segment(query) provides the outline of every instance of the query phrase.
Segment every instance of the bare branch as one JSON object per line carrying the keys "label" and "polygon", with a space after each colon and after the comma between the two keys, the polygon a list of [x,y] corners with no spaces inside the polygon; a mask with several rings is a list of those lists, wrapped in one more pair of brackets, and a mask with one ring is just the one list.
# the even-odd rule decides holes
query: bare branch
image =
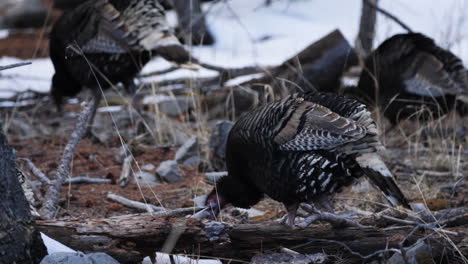
{"label": "bare branch", "polygon": [[20,63],[12,64],[4,66],[0,66],[0,71],[8,69],[10,69],[23,66],[33,64],[30,62],[24,62]]}
{"label": "bare branch", "polygon": [[134,201],[118,195],[110,193],[108,193],[107,198],[112,201],[117,202],[128,207],[137,209],[145,211],[147,211],[150,213],[154,213],[152,212],[164,210],[164,208],[163,207],[159,207],[151,204]]}
{"label": "bare branch", "polygon": [[24,162],[25,166],[33,173],[33,175],[37,177],[43,184],[50,185],[52,184],[52,182],[40,169],[36,167],[32,161],[26,158],[20,158],[20,160]]}
{"label": "bare branch", "polygon": [[410,33],[413,32],[410,28],[399,19],[398,18],[387,11],[375,5],[368,0],[364,0],[365,3],[370,6],[374,8],[378,11],[392,20],[398,24]]}
{"label": "bare branch", "polygon": [[76,149],[78,144],[85,133],[87,129],[88,125],[88,121],[92,112],[92,110],[97,102],[93,99],[89,104],[85,103],[83,105],[83,109],[79,116],[77,124],[75,128],[70,137],[70,139],[65,148],[62,157],[61,162],[57,170],[56,174],[56,178],[53,184],[49,186],[45,196],[45,202],[40,210],[40,214],[44,217],[49,219],[54,217],[57,207],[59,201],[60,193],[63,183],[68,176],[70,169],[70,165],[74,155]]}
{"label": "bare branch", "polygon": [[311,205],[307,204],[301,204],[301,208],[312,214],[306,218],[303,222],[296,225],[301,228],[305,228],[314,222],[319,221],[323,221],[327,222],[331,224],[335,227],[351,227],[366,228],[369,226],[365,226],[350,220],[343,217],[338,216],[334,214],[326,212],[322,212],[314,209]]}

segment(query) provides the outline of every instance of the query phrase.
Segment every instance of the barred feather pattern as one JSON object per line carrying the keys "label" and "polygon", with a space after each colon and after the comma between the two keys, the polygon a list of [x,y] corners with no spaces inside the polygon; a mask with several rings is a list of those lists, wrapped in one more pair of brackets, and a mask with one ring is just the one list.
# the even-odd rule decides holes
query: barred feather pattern
{"label": "barred feather pattern", "polygon": [[[421,34],[415,33],[396,35],[383,42],[365,61],[365,67],[361,75],[355,96],[369,105],[378,105],[388,119],[395,124],[400,120],[417,117],[423,120],[430,118],[437,118],[453,109],[456,96],[460,94],[468,95],[468,75],[461,60],[451,52],[437,46],[433,40]],[[422,109],[426,109],[426,113],[419,115],[414,115]]]}
{"label": "barred feather pattern", "polygon": [[[226,156],[229,177],[233,177],[247,185],[253,185],[261,192],[287,205],[299,202],[313,202],[325,194],[329,195],[340,191],[342,187],[352,184],[355,179],[364,175],[364,171],[356,161],[356,157],[365,154],[374,154],[379,150],[383,148],[377,138],[378,132],[375,122],[371,118],[369,112],[364,105],[354,100],[332,94],[314,93],[295,94],[278,101],[263,106],[241,117],[231,130],[228,141]],[[288,137],[294,141],[298,134],[312,139],[294,142],[299,144],[283,147]],[[230,202],[236,206],[245,205],[241,194],[238,198],[231,198]],[[314,123],[308,122],[308,118],[315,118]],[[296,121],[295,116],[299,111],[300,117]]]}
{"label": "barred feather pattern", "polygon": [[190,64],[191,59],[189,54],[173,34],[172,30],[166,20],[164,10],[157,0],[88,0],[71,11],[64,13],[60,19],[55,23],[50,35],[50,55],[56,71],[53,80],[51,92],[57,105],[61,106],[63,96],[73,96],[80,92],[83,87],[87,87],[96,89],[99,87],[104,89],[122,82],[129,92],[134,91],[134,78],[142,68],[152,57],[157,55],[177,64]]}

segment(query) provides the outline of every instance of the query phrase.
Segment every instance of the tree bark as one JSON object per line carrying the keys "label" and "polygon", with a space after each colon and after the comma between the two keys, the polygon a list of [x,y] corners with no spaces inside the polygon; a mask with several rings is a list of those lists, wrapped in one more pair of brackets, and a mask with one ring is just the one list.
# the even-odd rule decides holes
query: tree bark
{"label": "tree bark", "polygon": [[[346,244],[351,250],[364,254],[368,254],[387,248],[398,248],[400,242],[414,228],[410,227],[403,227],[396,229],[358,228],[334,229],[322,225],[299,230],[290,228],[276,223],[247,224],[231,225],[219,222],[202,222],[196,219],[188,218],[145,216],[137,216],[133,215],[103,219],[92,219],[76,221],[42,220],[36,222],[40,230],[55,239],[77,250],[86,252],[99,251],[107,253],[122,263],[134,263],[140,261],[143,257],[167,247],[167,244],[176,243],[171,253],[176,253],[199,256],[208,256],[248,261],[255,255],[261,252],[276,250],[280,247],[294,247],[296,251],[303,253],[325,252],[329,254],[338,253],[349,259],[359,260],[340,245],[332,241],[339,241]],[[442,252],[444,247],[451,248],[448,241],[444,238],[434,236],[433,251]],[[405,241],[405,246],[412,245],[417,239],[425,236],[429,231],[418,231]],[[456,236],[451,233],[446,234],[456,246],[464,239],[463,232],[458,232]],[[178,240],[169,242],[170,234],[179,233]]]}
{"label": "tree bark", "polygon": [[[375,35],[375,31],[377,14],[377,10],[370,5],[366,4],[366,0],[362,0],[362,7],[360,23],[359,31],[355,46],[357,51],[362,58],[365,58],[372,50],[373,46],[373,42]],[[378,4],[378,0],[367,0],[371,3],[377,6]]]}
{"label": "tree bark", "polygon": [[212,35],[209,31],[206,22],[204,14],[202,11],[200,1],[198,0],[168,0],[173,7],[177,14],[178,20],[178,34],[182,39],[185,44],[202,45],[210,45],[214,43],[214,39]]}
{"label": "tree bark", "polygon": [[12,150],[7,144],[7,140],[1,129],[2,125],[0,121],[0,218],[0,263],[39,263],[47,253],[39,233],[36,230],[34,220],[29,209],[29,205],[17,177],[15,161],[15,156]]}

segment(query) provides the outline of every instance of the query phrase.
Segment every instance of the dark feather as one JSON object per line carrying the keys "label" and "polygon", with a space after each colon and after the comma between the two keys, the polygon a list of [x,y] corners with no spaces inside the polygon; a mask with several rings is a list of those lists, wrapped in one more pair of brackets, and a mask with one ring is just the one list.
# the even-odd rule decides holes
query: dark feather
{"label": "dark feather", "polygon": [[408,203],[395,182],[391,174],[376,152],[383,148],[378,139],[378,132],[375,124],[365,106],[357,101],[332,94],[314,93],[306,94],[295,94],[284,99],[264,105],[241,117],[233,127],[229,135],[226,152],[226,161],[229,174],[217,185],[217,192],[213,191],[209,196],[207,203],[211,205],[217,194],[222,202],[221,207],[229,203],[239,207],[249,207],[256,203],[264,193],[287,206],[304,202],[319,202],[323,196],[327,196],[339,191],[345,186],[352,184],[356,178],[367,174],[393,205],[397,203],[409,207]]}
{"label": "dark feather", "polygon": [[[421,34],[412,33],[396,35],[385,41],[366,59],[364,69],[359,80],[357,96],[369,105],[379,105],[384,114],[394,125],[400,120],[417,116],[423,119],[436,118],[452,110],[455,104],[456,94],[468,94],[468,76],[460,59],[450,52],[437,46],[433,40]],[[422,109],[427,109],[420,115],[416,114]]]}
{"label": "dark feather", "polygon": [[50,55],[56,71],[53,79],[51,93],[57,105],[60,106],[63,96],[75,96],[84,87],[95,89],[104,89],[119,83],[123,83],[129,91],[133,90],[134,83],[133,79],[153,55],[157,55],[159,49],[165,50],[162,54],[165,58],[181,64],[190,62],[189,53],[185,50],[174,36],[171,29],[165,19],[165,12],[157,0],[88,0],[71,11],[64,13],[54,26],[50,34]]}

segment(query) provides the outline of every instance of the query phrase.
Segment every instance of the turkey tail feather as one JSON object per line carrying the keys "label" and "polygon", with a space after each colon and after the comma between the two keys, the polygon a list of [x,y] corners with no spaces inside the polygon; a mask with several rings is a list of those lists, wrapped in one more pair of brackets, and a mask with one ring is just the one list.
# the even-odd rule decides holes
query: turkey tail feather
{"label": "turkey tail feather", "polygon": [[387,200],[394,206],[402,205],[406,208],[411,209],[404,195],[398,186],[392,175],[392,174],[381,159],[379,155],[375,153],[366,153],[357,157],[356,160],[367,176],[371,181],[375,185],[380,189]]}

